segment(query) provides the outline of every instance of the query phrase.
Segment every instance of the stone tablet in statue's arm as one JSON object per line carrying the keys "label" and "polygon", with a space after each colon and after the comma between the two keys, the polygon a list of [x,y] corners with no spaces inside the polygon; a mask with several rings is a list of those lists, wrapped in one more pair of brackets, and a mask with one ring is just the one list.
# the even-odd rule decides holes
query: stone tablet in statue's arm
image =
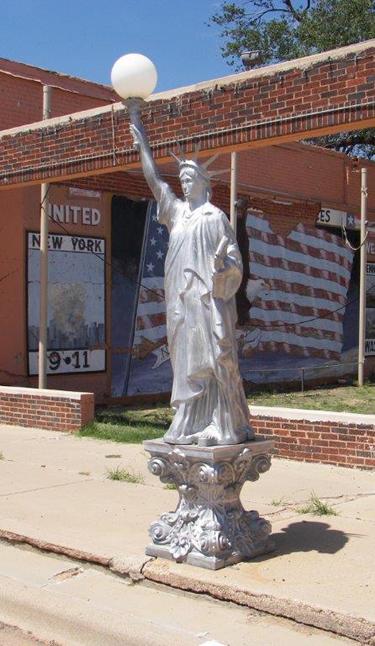
{"label": "stone tablet in statue's arm", "polygon": [[219,211],[221,220],[219,229],[222,235],[220,240],[216,248],[214,259],[213,284],[213,294],[214,298],[220,298],[226,301],[233,297],[241,284],[243,267],[241,255],[235,237],[233,230],[226,218],[225,214]]}

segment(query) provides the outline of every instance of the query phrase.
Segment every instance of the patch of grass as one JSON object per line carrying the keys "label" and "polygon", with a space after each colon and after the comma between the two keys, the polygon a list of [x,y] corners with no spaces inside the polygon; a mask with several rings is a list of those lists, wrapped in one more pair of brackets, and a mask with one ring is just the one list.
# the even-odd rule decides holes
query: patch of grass
{"label": "patch of grass", "polygon": [[96,417],[95,421],[85,427],[79,434],[84,437],[87,436],[124,443],[141,443],[145,440],[159,438],[164,435],[170,424],[173,416],[171,409],[165,406],[155,406],[151,408],[143,406],[135,407],[116,406],[116,407],[98,409],[96,412]]}
{"label": "patch of grass", "polygon": [[284,503],[284,499],[283,497],[279,499],[275,499],[271,500],[271,505],[276,506],[280,506]]}
{"label": "patch of grass", "polygon": [[177,486],[173,483],[167,483],[164,487],[164,489],[171,490],[177,490]]}
{"label": "patch of grass", "polygon": [[86,426],[80,431],[79,435],[83,437],[93,437],[98,439],[111,440],[117,442],[139,444],[143,442],[144,440],[160,438],[163,434],[160,430],[148,425],[132,426],[125,424],[106,423],[95,421]]}
{"label": "patch of grass", "polygon": [[5,459],[3,454],[0,450],[0,460],[4,460]]}
{"label": "patch of grass", "polygon": [[375,384],[368,383],[361,387],[353,386],[321,387],[314,390],[310,390],[303,392],[298,391],[285,393],[279,392],[267,392],[251,394],[248,398],[249,403],[253,405],[289,407],[294,408],[318,410],[327,410],[341,412],[349,412],[367,414],[375,414]]}
{"label": "patch of grass", "polygon": [[125,407],[117,406],[117,407],[97,409],[96,414],[96,420],[99,422],[117,424],[123,426],[140,426],[151,427],[155,429],[160,429],[160,434],[163,434],[170,424],[173,417],[173,413],[169,406],[155,406],[151,408],[143,406],[133,407]]}
{"label": "patch of grass", "polygon": [[308,504],[302,507],[297,509],[297,512],[301,514],[311,514],[320,516],[331,515],[338,515],[335,509],[326,503],[320,500],[316,495],[317,494],[312,493]]}
{"label": "patch of grass", "polygon": [[107,478],[113,480],[120,481],[124,481],[129,483],[140,484],[144,484],[144,478],[139,473],[137,474],[129,471],[125,468],[118,466],[115,468],[107,471]]}

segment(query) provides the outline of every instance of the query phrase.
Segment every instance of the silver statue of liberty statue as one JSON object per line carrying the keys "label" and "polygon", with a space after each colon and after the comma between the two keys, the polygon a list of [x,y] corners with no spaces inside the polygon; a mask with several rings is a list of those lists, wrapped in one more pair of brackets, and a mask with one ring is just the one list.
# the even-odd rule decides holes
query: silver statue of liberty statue
{"label": "silver statue of liberty statue", "polygon": [[165,293],[167,320],[167,336],[173,375],[171,405],[175,412],[172,423],[163,440],[171,444],[196,444],[204,446],[239,444],[254,438],[250,425],[249,411],[239,370],[235,332],[236,315],[235,294],[242,280],[242,260],[233,230],[225,214],[210,202],[211,196],[209,162],[200,165],[195,159],[178,158],[179,174],[184,199],[179,199],[161,177],[153,159],[147,135],[139,115],[139,109],[129,109],[131,123],[130,127],[135,146],[140,154],[144,176],[158,204],[158,220],[168,228],[170,237],[165,266]]}

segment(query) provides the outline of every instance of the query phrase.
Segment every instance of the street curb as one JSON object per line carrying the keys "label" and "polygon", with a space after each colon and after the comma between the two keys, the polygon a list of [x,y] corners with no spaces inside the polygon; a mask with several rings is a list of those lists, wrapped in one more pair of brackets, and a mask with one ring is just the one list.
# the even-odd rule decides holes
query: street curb
{"label": "street curb", "polygon": [[18,543],[22,544],[26,544],[40,550],[63,555],[76,560],[87,562],[103,566],[104,567],[110,567],[111,557],[104,557],[80,550],[75,549],[47,542],[20,534],[0,529],[0,539],[14,544]]}
{"label": "street curb", "polygon": [[337,634],[370,646],[375,646],[375,623],[360,617],[344,614],[304,603],[294,599],[290,599],[264,594],[255,593],[235,585],[219,584],[204,579],[204,571],[200,570],[197,578],[183,573],[177,573],[171,570],[167,561],[145,556],[123,556],[105,557],[91,553],[51,543],[5,530],[0,530],[0,540],[6,541],[13,544],[26,544],[39,550],[63,555],[75,560],[99,565],[108,569],[116,575],[123,577],[129,577],[134,583],[145,580],[196,594],[205,594],[216,600],[233,603],[275,616],[282,617],[293,621]]}
{"label": "street curb", "polygon": [[363,644],[375,645],[375,624],[365,619],[313,606],[296,600],[277,597],[265,594],[253,593],[238,586],[225,584],[217,584],[200,579],[169,571],[168,564],[157,559],[153,562],[145,565],[142,572],[145,579],[182,590],[200,594],[206,594],[216,599],[244,606],[273,615],[293,620],[299,623],[311,626],[338,634],[355,640]]}

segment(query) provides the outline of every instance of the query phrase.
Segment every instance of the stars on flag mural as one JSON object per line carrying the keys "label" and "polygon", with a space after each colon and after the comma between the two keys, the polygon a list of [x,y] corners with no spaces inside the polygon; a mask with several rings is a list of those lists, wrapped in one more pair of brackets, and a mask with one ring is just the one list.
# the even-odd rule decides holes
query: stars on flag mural
{"label": "stars on flag mural", "polygon": [[[169,388],[171,383],[171,372],[166,332],[166,313],[164,293],[164,268],[169,236],[167,228],[159,223],[156,212],[156,203],[150,211],[146,231],[143,267],[140,283],[132,353],[133,359],[130,373],[128,394],[140,392],[163,392]],[[160,366],[161,370],[157,370]]]}

